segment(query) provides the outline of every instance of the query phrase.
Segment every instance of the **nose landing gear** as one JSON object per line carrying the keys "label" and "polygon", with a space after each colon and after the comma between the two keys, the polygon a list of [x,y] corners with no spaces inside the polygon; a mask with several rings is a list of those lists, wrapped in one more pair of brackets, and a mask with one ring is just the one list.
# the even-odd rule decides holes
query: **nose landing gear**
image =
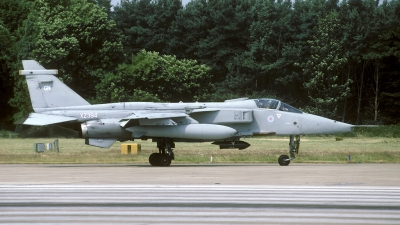
{"label": "nose landing gear", "polygon": [[289,150],[290,159],[288,155],[281,155],[278,159],[278,161],[279,165],[283,166],[287,166],[289,165],[291,160],[295,159],[295,153],[298,154],[299,150],[300,140],[300,136],[298,135],[290,135]]}

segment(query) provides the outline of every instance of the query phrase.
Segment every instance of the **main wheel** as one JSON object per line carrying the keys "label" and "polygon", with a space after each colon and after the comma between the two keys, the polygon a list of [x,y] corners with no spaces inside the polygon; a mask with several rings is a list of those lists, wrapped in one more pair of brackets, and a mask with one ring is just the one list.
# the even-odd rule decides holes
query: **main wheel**
{"label": "main wheel", "polygon": [[159,162],[160,154],[158,153],[152,153],[149,157],[149,163],[153,166],[159,166]]}
{"label": "main wheel", "polygon": [[[278,160],[279,165],[284,166],[288,166],[290,164],[290,160],[289,160],[286,159],[290,159],[289,158],[289,156],[285,155],[281,155]],[[286,160],[287,160],[288,161],[284,161]]]}
{"label": "main wheel", "polygon": [[170,156],[166,154],[162,154],[161,156],[160,154],[158,161],[159,159],[159,164],[157,165],[164,167],[170,166],[171,162],[171,160]]}

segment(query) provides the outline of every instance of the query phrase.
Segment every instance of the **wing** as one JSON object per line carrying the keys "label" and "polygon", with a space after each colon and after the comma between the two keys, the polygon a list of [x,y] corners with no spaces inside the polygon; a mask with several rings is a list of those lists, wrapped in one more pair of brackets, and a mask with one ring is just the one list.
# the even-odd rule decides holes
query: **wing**
{"label": "wing", "polygon": [[124,119],[156,119],[173,118],[181,117],[185,117],[189,116],[185,113],[156,113],[152,112],[154,113],[136,113]]}
{"label": "wing", "polygon": [[59,123],[72,121],[76,121],[78,119],[74,117],[59,116],[55,115],[44,114],[34,113],[30,113],[28,118],[24,118],[22,119],[17,121],[16,123],[19,124],[29,125],[40,126],[46,125]]}
{"label": "wing", "polygon": [[163,113],[154,112],[148,113],[142,113],[138,112],[140,113],[135,113],[127,117],[120,120],[120,126],[123,127],[128,127],[130,122],[135,121],[135,124],[142,125],[168,125],[191,124],[198,124],[198,121],[195,120],[185,113],[169,113],[171,112]]}
{"label": "wing", "polygon": [[202,109],[195,109],[190,113],[197,113],[210,112],[214,112],[222,110],[219,108],[204,108]]}

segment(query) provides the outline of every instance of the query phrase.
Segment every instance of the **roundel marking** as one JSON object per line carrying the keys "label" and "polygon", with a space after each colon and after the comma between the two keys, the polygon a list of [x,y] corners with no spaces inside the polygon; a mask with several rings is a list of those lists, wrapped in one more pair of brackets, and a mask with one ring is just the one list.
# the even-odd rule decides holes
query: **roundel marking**
{"label": "roundel marking", "polygon": [[268,121],[269,122],[274,122],[274,118],[271,114],[270,117],[269,115],[267,119]]}

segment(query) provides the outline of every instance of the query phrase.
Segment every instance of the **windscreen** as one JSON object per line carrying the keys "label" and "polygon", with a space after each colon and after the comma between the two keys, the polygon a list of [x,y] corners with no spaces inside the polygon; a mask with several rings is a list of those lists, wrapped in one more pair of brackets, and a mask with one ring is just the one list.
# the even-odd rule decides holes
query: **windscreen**
{"label": "windscreen", "polygon": [[302,111],[283,102],[273,99],[266,99],[262,98],[264,99],[254,99],[255,102],[258,108],[271,109],[277,109],[281,111],[297,113],[303,113]]}
{"label": "windscreen", "polygon": [[278,100],[270,99],[256,99],[254,100],[257,105],[258,108],[273,109],[277,109],[279,102]]}
{"label": "windscreen", "polygon": [[281,102],[279,109],[281,111],[291,112],[296,113],[303,113],[302,111],[289,105],[285,103]]}

